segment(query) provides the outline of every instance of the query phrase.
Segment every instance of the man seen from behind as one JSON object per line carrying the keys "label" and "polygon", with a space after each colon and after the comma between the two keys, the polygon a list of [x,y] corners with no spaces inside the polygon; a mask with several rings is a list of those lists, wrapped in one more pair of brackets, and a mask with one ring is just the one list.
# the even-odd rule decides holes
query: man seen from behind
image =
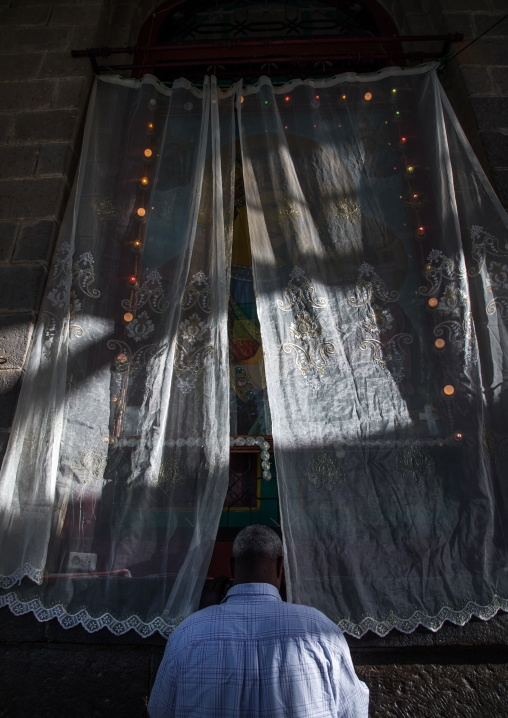
{"label": "man seen from behind", "polygon": [[355,675],[348,646],[340,629],[322,613],[314,608],[283,602],[279,593],[283,572],[283,546],[276,533],[268,527],[254,525],[243,529],[234,540],[231,567],[234,584],[221,603],[194,613],[180,624],[169,638],[148,705],[149,718],[368,718],[368,688]]}

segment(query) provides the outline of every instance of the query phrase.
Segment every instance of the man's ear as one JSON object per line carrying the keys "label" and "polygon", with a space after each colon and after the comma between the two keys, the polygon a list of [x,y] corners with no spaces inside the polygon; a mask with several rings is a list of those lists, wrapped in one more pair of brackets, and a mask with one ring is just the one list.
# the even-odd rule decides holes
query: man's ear
{"label": "man's ear", "polygon": [[284,572],[284,563],[283,558],[282,556],[277,559],[277,579],[281,579]]}
{"label": "man's ear", "polygon": [[235,558],[233,557],[232,556],[229,560],[229,566],[231,575],[234,579],[235,571]]}

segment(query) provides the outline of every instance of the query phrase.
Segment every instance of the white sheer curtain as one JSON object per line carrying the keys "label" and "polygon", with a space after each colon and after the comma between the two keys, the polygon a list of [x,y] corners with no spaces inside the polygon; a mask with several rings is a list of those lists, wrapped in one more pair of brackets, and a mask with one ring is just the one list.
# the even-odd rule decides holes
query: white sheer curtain
{"label": "white sheer curtain", "polygon": [[446,619],[462,624],[474,614],[486,619],[508,604],[506,557],[507,494],[503,468],[507,459],[507,363],[508,273],[507,216],[485,178],[441,91],[434,67],[411,70],[389,69],[376,75],[358,76],[350,73],[325,81],[295,81],[275,89],[266,77],[245,91],[238,110],[255,284],[265,360],[286,556],[288,599],[320,608],[353,636],[372,630],[381,635],[394,627],[409,633],[420,623],[436,631]]}
{"label": "white sheer curtain", "polygon": [[152,78],[142,82],[98,79],[92,96],[78,176],[54,258],[1,477],[1,604],[20,614],[32,610],[41,621],[56,616],[64,626],[167,634],[178,619],[196,608],[212,549],[228,482],[229,370],[227,347],[227,305],[235,183],[235,95],[257,300],[272,421],[286,557],[288,599],[319,607],[349,633],[411,631],[421,623],[436,631],[446,619],[462,624],[474,614],[486,619],[508,606],[506,526],[507,396],[508,222],[439,87],[433,67],[410,70],[389,69],[372,76],[344,75],[324,81],[296,81],[275,89],[266,77],[253,87],[220,92],[213,77],[200,92],[181,79],[169,91]]}
{"label": "white sheer curtain", "polygon": [[66,628],[80,623],[90,632],[105,626],[118,634],[133,628],[143,635],[168,632],[177,620],[196,608],[212,551],[228,480],[229,450],[228,433],[229,419],[227,329],[227,286],[234,184],[234,88],[228,93],[219,92],[214,77],[199,91],[185,80],[175,82],[171,91],[149,76],[143,82],[98,78],[91,97],[78,176],[58,243],[27,368],[1,480],[1,603],[19,614],[32,610],[41,621],[56,616]]}

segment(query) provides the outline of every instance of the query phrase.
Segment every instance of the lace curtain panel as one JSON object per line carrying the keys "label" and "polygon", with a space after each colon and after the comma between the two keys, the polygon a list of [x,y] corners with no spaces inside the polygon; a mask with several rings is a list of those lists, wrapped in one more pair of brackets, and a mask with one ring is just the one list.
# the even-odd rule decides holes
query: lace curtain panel
{"label": "lace curtain panel", "polygon": [[105,79],[97,80],[90,103],[78,178],[57,246],[3,468],[1,494],[2,524],[1,545],[2,601],[19,613],[32,609],[40,620],[56,616],[66,628],[81,623],[89,632],[106,626],[118,634],[133,628],[145,636],[157,630],[167,634],[176,621],[196,608],[211,555],[228,482],[229,446],[224,430],[229,421],[227,330],[227,264],[231,242],[230,218],[233,207],[234,94],[218,94],[215,78],[199,92],[183,79],[168,90],[151,77],[142,82]]}
{"label": "lace curtain panel", "polygon": [[433,65],[411,70],[389,69],[374,75],[347,74],[323,81],[293,81],[277,89],[264,77],[255,86],[219,91],[212,77],[199,92],[183,79],[167,89],[151,77],[141,82],[98,77],[92,94],[78,176],[58,243],[26,372],[0,483],[2,604],[19,614],[32,610],[40,621],[57,616],[63,626],[168,634],[181,618],[197,608],[227,490],[229,458],[230,388],[227,321],[236,164],[242,163],[254,282],[272,427],[285,549],[288,599],[320,608],[350,634],[414,630],[420,623],[436,631],[446,619],[463,625],[473,614],[485,619],[508,607],[506,524],[508,259],[508,219],[471,150],[440,87]]}
{"label": "lace curtain panel", "polygon": [[239,111],[245,184],[255,280],[268,387],[285,546],[289,600],[320,608],[347,632],[358,636],[370,629],[381,635],[394,627],[409,633],[421,623],[435,631],[447,619],[462,624],[474,614],[486,619],[508,604],[506,515],[508,254],[507,217],[472,153],[440,86],[434,69],[388,70],[376,76],[345,75],[328,82],[293,82],[278,90],[265,78],[247,92]]}

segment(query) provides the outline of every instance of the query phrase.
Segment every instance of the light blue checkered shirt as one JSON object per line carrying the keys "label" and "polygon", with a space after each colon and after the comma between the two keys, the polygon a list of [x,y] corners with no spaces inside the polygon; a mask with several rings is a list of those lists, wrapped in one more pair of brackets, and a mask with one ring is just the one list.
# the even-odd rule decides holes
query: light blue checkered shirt
{"label": "light blue checkered shirt", "polygon": [[276,588],[266,582],[235,585],[220,605],[208,607],[192,615],[182,622],[169,638],[149,702],[148,711],[151,718],[366,718],[368,714],[368,688],[355,675],[348,646],[340,630],[324,614],[313,608],[283,602]]}

